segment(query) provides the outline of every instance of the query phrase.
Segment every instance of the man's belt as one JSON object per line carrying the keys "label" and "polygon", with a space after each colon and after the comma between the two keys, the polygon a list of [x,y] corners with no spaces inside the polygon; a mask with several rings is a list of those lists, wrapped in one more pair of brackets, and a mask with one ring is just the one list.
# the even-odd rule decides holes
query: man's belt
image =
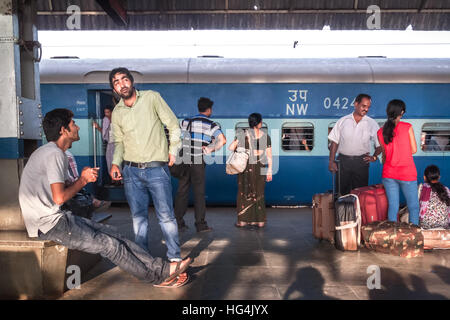
{"label": "man's belt", "polygon": [[352,160],[356,159],[360,159],[366,157],[364,156],[368,156],[368,154],[366,154],[355,156],[350,156],[342,154],[339,154],[339,158],[340,157]]}
{"label": "man's belt", "polygon": [[129,161],[124,161],[124,166],[128,165],[131,166],[136,167],[140,169],[150,168],[157,167],[162,167],[166,165],[167,163],[168,162],[158,161],[154,161],[142,163],[138,163]]}

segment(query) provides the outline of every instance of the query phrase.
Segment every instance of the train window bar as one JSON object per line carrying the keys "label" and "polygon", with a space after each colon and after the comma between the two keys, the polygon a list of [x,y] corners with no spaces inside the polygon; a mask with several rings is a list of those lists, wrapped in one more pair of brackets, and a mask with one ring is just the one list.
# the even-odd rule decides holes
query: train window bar
{"label": "train window bar", "polygon": [[437,152],[450,151],[450,123],[446,122],[440,123],[424,123],[422,127],[421,136],[421,149],[426,152]]}
{"label": "train window bar", "polygon": [[170,146],[170,136],[169,131],[165,125],[163,125],[164,130],[167,141],[168,142],[168,146]]}
{"label": "train window bar", "polygon": [[288,151],[311,151],[314,146],[314,125],[309,122],[287,122],[282,125],[281,144],[283,150]]}
{"label": "train window bar", "polygon": [[[328,136],[332,130],[336,123],[336,121],[332,122],[328,125],[328,131],[327,138]],[[331,140],[328,139],[328,148],[330,151],[331,145]]]}

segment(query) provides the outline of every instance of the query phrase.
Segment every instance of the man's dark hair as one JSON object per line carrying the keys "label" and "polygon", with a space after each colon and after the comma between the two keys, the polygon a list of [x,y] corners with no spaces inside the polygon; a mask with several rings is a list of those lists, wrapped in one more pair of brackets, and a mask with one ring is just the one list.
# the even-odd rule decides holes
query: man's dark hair
{"label": "man's dark hair", "polygon": [[70,123],[74,115],[72,111],[67,109],[59,108],[60,109],[55,109],[47,113],[44,118],[43,123],[43,128],[47,141],[57,141],[60,136],[61,127],[67,128],[70,132],[69,126],[69,122]]}
{"label": "man's dark hair", "polygon": [[118,74],[124,74],[129,78],[133,85],[134,83],[134,79],[131,73],[128,69],[123,67],[113,69],[110,73],[109,76],[110,87],[113,88],[113,84],[112,81],[115,75]]}
{"label": "man's dark hair", "polygon": [[261,124],[262,119],[262,115],[259,113],[253,113],[249,115],[248,119],[249,127],[252,128],[256,127],[260,122]]}
{"label": "man's dark hair", "polygon": [[365,98],[371,100],[371,96],[367,94],[362,93],[360,94],[355,98],[355,102],[360,103],[362,100],[363,99]]}
{"label": "man's dark hair", "polygon": [[213,106],[214,102],[208,98],[202,97],[198,100],[198,111],[200,112],[204,112]]}

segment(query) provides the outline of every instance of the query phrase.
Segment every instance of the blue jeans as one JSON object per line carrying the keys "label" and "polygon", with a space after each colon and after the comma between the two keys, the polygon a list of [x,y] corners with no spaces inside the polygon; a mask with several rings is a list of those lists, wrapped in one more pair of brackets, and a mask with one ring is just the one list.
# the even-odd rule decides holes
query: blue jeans
{"label": "blue jeans", "polygon": [[419,226],[419,207],[418,192],[417,181],[403,181],[395,179],[387,178],[383,178],[382,181],[385,188],[388,201],[389,205],[388,214],[388,220],[393,221],[397,221],[397,215],[399,208],[399,192],[400,187],[406,199],[409,212],[409,222]]}
{"label": "blue jeans", "polygon": [[103,257],[108,259],[125,271],[144,281],[156,284],[160,283],[169,276],[169,263],[160,258],[154,258],[145,250],[133,242],[125,238],[118,233],[116,229],[111,226],[105,225],[80,217],[74,215],[69,211],[64,211],[57,224],[45,234],[39,232],[39,238],[45,240],[51,240],[61,244],[69,248],[94,254],[99,254]]}
{"label": "blue jeans", "polygon": [[148,217],[149,195],[151,195],[154,205],[157,217],[168,249],[167,256],[171,261],[176,260],[181,260],[180,246],[178,234],[178,228],[173,208],[172,189],[170,174],[167,165],[160,167],[154,167],[141,169],[127,165],[123,168],[122,174],[124,178],[124,184],[125,194],[131,211],[133,222],[133,228],[135,236],[135,242],[143,248],[148,248],[148,226],[149,222]]}

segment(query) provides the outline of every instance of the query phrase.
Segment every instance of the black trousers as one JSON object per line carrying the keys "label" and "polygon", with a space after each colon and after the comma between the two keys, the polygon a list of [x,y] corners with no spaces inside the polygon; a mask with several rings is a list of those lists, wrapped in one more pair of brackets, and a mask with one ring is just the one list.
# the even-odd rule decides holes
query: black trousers
{"label": "black trousers", "polygon": [[350,193],[352,189],[360,187],[368,186],[369,178],[369,163],[367,163],[362,159],[367,155],[355,156],[347,156],[340,153],[338,157],[339,163],[339,173],[337,181],[337,192],[343,195]]}
{"label": "black trousers", "polygon": [[208,225],[205,220],[206,211],[205,194],[205,163],[200,164],[190,164],[186,175],[179,179],[177,192],[174,205],[174,210],[178,225],[181,226],[185,225],[184,219],[183,219],[188,207],[190,185],[192,185],[194,196],[194,201],[195,223],[197,229],[201,229]]}

